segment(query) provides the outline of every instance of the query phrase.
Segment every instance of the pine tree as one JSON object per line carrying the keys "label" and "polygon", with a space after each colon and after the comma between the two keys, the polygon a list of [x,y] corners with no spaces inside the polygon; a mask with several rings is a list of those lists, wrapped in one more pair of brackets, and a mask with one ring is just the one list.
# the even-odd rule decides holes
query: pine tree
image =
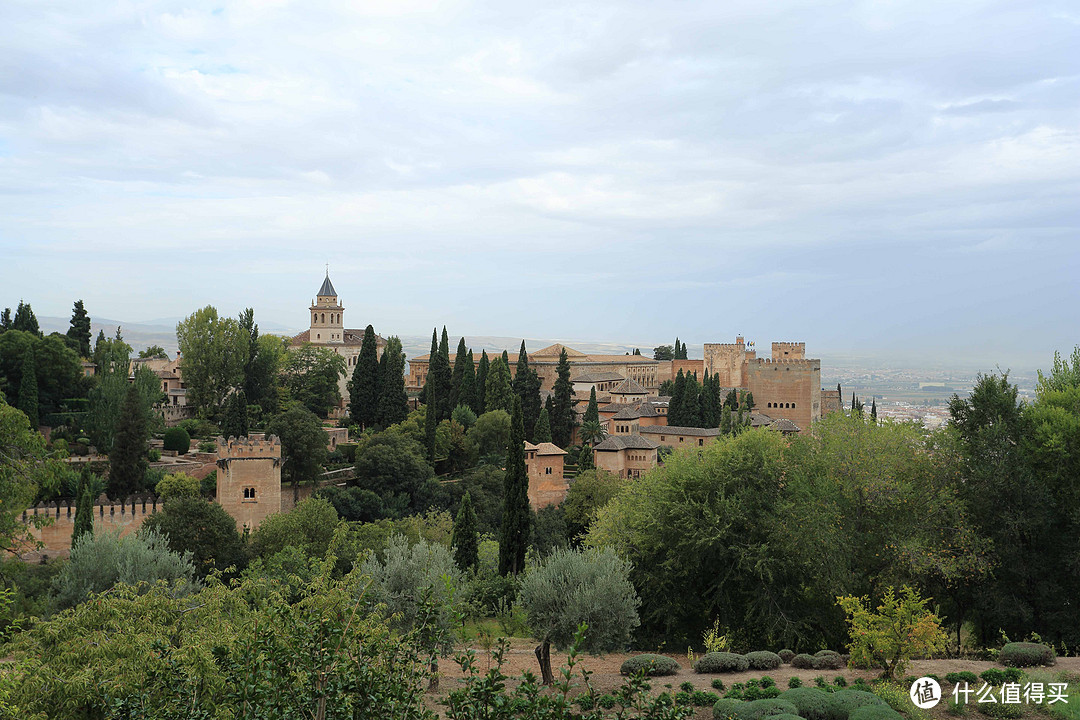
{"label": "pine tree", "polygon": [[91,351],[90,345],[92,337],[91,330],[91,321],[85,309],[82,299],[75,301],[70,326],[66,334],[77,344],[77,351],[82,358],[89,358]]}
{"label": "pine tree", "polygon": [[535,444],[546,442],[551,442],[551,434],[548,408],[541,409],[539,417],[535,427],[532,442]]}
{"label": "pine tree", "polygon": [[583,422],[590,422],[592,421],[599,422],[598,404],[596,394],[595,386],[593,386],[590,391],[590,396],[586,411],[585,412],[583,418]]}
{"label": "pine tree", "polygon": [[405,357],[400,339],[396,336],[391,336],[387,341],[380,363],[380,370],[378,378],[379,406],[377,423],[385,427],[404,421],[408,415],[408,397],[405,390],[404,370],[405,366]]}
{"label": "pine tree", "polygon": [[525,342],[522,340],[519,352],[516,371],[513,381],[513,391],[521,400],[526,437],[533,437],[535,430],[535,426],[541,410],[540,390],[541,386],[541,381],[538,375],[529,365]]}
{"label": "pine tree", "polygon": [[530,530],[531,512],[528,497],[528,476],[524,456],[524,429],[520,401],[515,396],[511,413],[511,428],[504,480],[504,501],[499,541],[499,570],[502,575],[516,575],[524,570],[525,558]]}
{"label": "pine tree", "polygon": [[454,407],[451,403],[452,385],[452,369],[449,358],[448,332],[444,325],[438,349],[440,358],[437,368],[433,365],[438,383],[435,388],[438,411],[437,418],[440,422],[445,419],[449,419]]}
{"label": "pine tree", "polygon": [[378,421],[379,411],[379,403],[378,386],[380,363],[377,351],[377,337],[373,327],[370,323],[365,329],[360,352],[356,359],[352,375],[348,385],[350,403],[349,412],[351,421],[365,428],[375,425]]}
{"label": "pine tree", "polygon": [[466,359],[466,347],[465,340],[462,336],[459,340],[452,367],[450,401],[453,409],[459,405],[468,403],[467,401],[463,401],[461,389],[464,376],[464,370]]}
{"label": "pine tree", "polygon": [[483,351],[477,367],[476,374],[476,403],[473,407],[474,412],[479,416],[483,414],[486,410],[486,394],[487,378],[490,372],[490,361],[485,349]]}
{"label": "pine tree", "polygon": [[550,417],[551,432],[554,443],[563,448],[568,447],[571,441],[575,424],[575,417],[573,407],[573,392],[570,377],[570,366],[565,347],[560,353],[557,369],[557,377],[553,389],[553,411]]}
{"label": "pine tree", "polygon": [[685,426],[684,419],[684,397],[686,393],[687,380],[686,376],[680,368],[676,377],[668,409],[668,425],[675,426]]}
{"label": "pine tree", "polygon": [[469,348],[466,354],[461,379],[457,404],[467,406],[475,412],[475,408],[477,404],[476,370],[473,351]]}
{"label": "pine tree", "polygon": [[35,334],[40,335],[39,325],[29,303],[24,303],[20,301],[13,320],[11,329],[18,330]]}
{"label": "pine tree", "polygon": [[490,366],[487,375],[487,385],[485,391],[485,411],[501,410],[510,411],[514,395],[509,369],[501,356],[497,356]]}
{"label": "pine tree", "polygon": [[76,510],[74,519],[71,544],[74,549],[80,537],[84,535],[93,536],[93,521],[94,499],[92,495],[91,483],[88,463],[83,468],[77,487],[76,500]]}
{"label": "pine tree", "polygon": [[436,418],[435,405],[435,392],[434,387],[435,383],[429,381],[425,395],[425,436],[428,462],[434,467],[435,463],[436,443],[436,431],[438,422]]}
{"label": "pine tree", "polygon": [[138,490],[145,476],[148,465],[147,458],[147,445],[149,437],[147,420],[136,384],[132,382],[128,389],[117,422],[112,450],[109,456],[110,466],[108,481],[108,496],[115,500],[123,499]]}
{"label": "pine tree", "polygon": [[17,407],[28,417],[32,430],[36,431],[39,426],[39,397],[36,373],[34,352],[32,347],[28,347],[24,353],[22,365]]}
{"label": "pine tree", "polygon": [[453,525],[452,538],[451,544],[453,549],[455,562],[461,571],[466,571],[477,566],[478,562],[479,537],[477,527],[477,520],[470,494],[467,490],[463,497]]}
{"label": "pine tree", "polygon": [[231,394],[227,402],[225,417],[221,427],[222,434],[225,439],[246,437],[248,433],[247,412],[247,404],[245,392],[241,389]]}

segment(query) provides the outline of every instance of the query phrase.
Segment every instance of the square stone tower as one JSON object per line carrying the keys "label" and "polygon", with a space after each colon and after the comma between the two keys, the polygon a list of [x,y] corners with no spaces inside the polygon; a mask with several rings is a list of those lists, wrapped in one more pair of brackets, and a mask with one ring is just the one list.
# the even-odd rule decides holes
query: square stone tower
{"label": "square stone tower", "polygon": [[266,516],[281,512],[281,444],[275,436],[266,437],[262,434],[253,434],[248,437],[228,439],[218,438],[217,502],[236,520],[239,526],[254,530]]}

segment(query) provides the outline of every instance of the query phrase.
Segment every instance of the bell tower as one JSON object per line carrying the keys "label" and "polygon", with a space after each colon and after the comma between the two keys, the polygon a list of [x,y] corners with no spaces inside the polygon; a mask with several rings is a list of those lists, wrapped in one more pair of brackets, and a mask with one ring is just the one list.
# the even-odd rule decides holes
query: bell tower
{"label": "bell tower", "polygon": [[309,341],[315,344],[340,344],[344,342],[343,306],[339,302],[337,294],[330,280],[327,269],[327,274],[317,294],[316,300],[310,306],[311,318]]}

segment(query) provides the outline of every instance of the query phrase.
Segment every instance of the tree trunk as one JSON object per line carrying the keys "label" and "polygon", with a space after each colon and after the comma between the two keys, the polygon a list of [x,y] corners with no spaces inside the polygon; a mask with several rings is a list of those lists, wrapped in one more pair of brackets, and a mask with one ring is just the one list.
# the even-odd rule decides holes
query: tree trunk
{"label": "tree trunk", "polygon": [[430,663],[430,674],[428,692],[438,692],[439,688],[438,659],[437,657],[433,657]]}
{"label": "tree trunk", "polygon": [[550,649],[550,643],[546,641],[535,648],[535,654],[540,665],[543,684],[549,686],[553,684],[554,680],[551,668]]}

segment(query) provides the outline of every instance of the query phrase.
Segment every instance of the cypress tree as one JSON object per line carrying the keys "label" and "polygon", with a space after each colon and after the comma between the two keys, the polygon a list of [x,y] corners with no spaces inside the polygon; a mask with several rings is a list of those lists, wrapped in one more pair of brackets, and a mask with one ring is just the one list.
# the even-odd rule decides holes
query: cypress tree
{"label": "cypress tree", "polygon": [[723,404],[723,406],[733,410],[737,408],[738,404],[738,392],[733,388],[728,391]]}
{"label": "cypress tree", "polygon": [[685,426],[683,409],[684,403],[684,397],[686,393],[687,379],[681,368],[676,377],[671,398],[669,402],[668,415],[668,424],[672,426]]}
{"label": "cypress tree", "polygon": [[350,398],[349,412],[352,421],[364,428],[377,424],[379,413],[378,380],[380,365],[377,350],[377,338],[373,326],[369,324],[365,329],[361,347],[348,387]]}
{"label": "cypress tree", "polygon": [[680,425],[688,427],[699,427],[701,419],[700,387],[697,381],[696,376],[688,374],[685,379],[684,393],[680,407]]}
{"label": "cypress tree", "polygon": [[748,416],[749,421],[749,414],[754,408],[755,404],[752,392],[748,391],[747,392],[744,399],[745,406]]}
{"label": "cypress tree", "polygon": [[39,325],[35,315],[32,310],[30,304],[20,301],[15,314],[12,324],[12,329],[32,333],[36,335],[41,335]]}
{"label": "cypress tree", "polygon": [[0,333],[12,329],[13,322],[10,308],[5,308],[0,315]]}
{"label": "cypress tree", "polygon": [[461,571],[466,571],[478,565],[478,553],[479,539],[477,527],[477,520],[470,494],[467,490],[463,497],[453,525],[452,538],[452,544],[455,562]]}
{"label": "cypress tree", "polygon": [[854,392],[852,393],[851,406],[851,410],[853,413],[856,409],[856,397]]}
{"label": "cypress tree", "polygon": [[467,352],[465,357],[460,384],[457,405],[465,405],[474,411],[477,404],[476,371],[473,352],[470,347]]}
{"label": "cypress tree", "polygon": [[588,405],[583,417],[583,422],[588,422],[592,421],[599,422],[598,404],[596,394],[595,386],[593,386],[590,391],[590,397],[588,403]]}
{"label": "cypress tree", "polygon": [[75,301],[70,326],[66,333],[77,345],[77,351],[82,358],[89,358],[91,350],[90,345],[92,336],[91,331],[91,321],[85,309],[82,299]]}
{"label": "cypress tree", "polygon": [[583,443],[578,454],[578,473],[595,468],[593,454],[594,456],[594,451],[589,443]]}
{"label": "cypress tree", "polygon": [[871,422],[876,424],[877,420],[876,401],[876,397],[872,399],[872,403],[870,416]]}
{"label": "cypress tree", "polygon": [[525,557],[530,531],[531,512],[528,497],[528,476],[524,456],[524,430],[520,400],[514,397],[511,415],[511,428],[504,480],[504,501],[499,541],[499,570],[502,575],[516,575],[524,570]]}
{"label": "cypress tree", "polygon": [[677,337],[674,344],[673,353],[673,359],[676,360],[682,359],[680,350],[681,348],[680,339]]}
{"label": "cypress tree", "polygon": [[28,417],[32,430],[37,431],[39,424],[39,400],[38,385],[36,375],[34,352],[32,347],[28,347],[24,353],[21,371],[22,376],[20,381],[17,407]]}
{"label": "cypress tree", "polygon": [[502,357],[497,356],[490,366],[487,376],[487,385],[485,393],[485,410],[488,412],[501,409],[509,412],[512,407],[512,401],[516,396],[513,392],[509,370]]}
{"label": "cypress tree", "polygon": [[486,350],[482,350],[482,354],[476,370],[476,402],[473,406],[474,411],[478,417],[484,413],[486,409],[486,395],[487,377],[490,371],[490,361],[487,355]]}
{"label": "cypress tree", "polygon": [[408,415],[408,397],[405,390],[404,372],[405,358],[400,339],[396,336],[390,336],[380,362],[380,370],[378,378],[379,398],[378,423],[385,427],[404,421]]}
{"label": "cypress tree", "polygon": [[732,414],[730,406],[725,405],[722,410],[721,413],[720,427],[721,433],[725,435],[732,434]]}
{"label": "cypress tree", "polygon": [[550,423],[548,410],[545,406],[541,411],[535,427],[532,443],[536,444],[547,442],[551,442],[551,436]]}
{"label": "cypress tree", "polygon": [[247,437],[248,432],[246,395],[241,389],[231,394],[227,402],[225,417],[221,427],[222,434],[226,439]]}
{"label": "cypress tree", "polygon": [[115,500],[123,499],[139,489],[147,471],[147,444],[149,436],[146,414],[143,409],[138,389],[135,383],[130,383],[117,420],[113,446],[109,456],[110,466],[108,481],[108,496]]}
{"label": "cypress tree", "polygon": [[88,465],[84,465],[78,485],[76,501],[76,510],[74,519],[71,544],[73,549],[81,536],[85,535],[93,536],[93,518],[94,500],[92,493]]}
{"label": "cypress tree", "polygon": [[570,381],[570,366],[565,348],[560,353],[557,369],[557,378],[554,384],[552,410],[550,418],[551,432],[554,443],[560,447],[569,447],[575,422],[572,385]]}
{"label": "cypress tree", "polygon": [[466,361],[466,347],[465,340],[462,336],[459,341],[454,359],[451,380],[451,391],[450,398],[451,408],[453,409],[462,404],[469,404],[462,399],[462,386],[464,375],[464,369]]}
{"label": "cypress tree", "polygon": [[438,349],[440,360],[437,367],[436,376],[438,383],[435,388],[438,411],[437,419],[441,421],[445,419],[449,419],[454,407],[451,403],[452,385],[452,369],[449,358],[448,334],[445,325],[442,330],[441,338]]}
{"label": "cypress tree", "polygon": [[541,383],[539,376],[529,365],[525,343],[523,339],[519,351],[517,367],[513,382],[514,393],[520,398],[522,405],[523,419],[526,437],[533,437],[541,409],[540,391]]}
{"label": "cypress tree", "polygon": [[701,427],[710,428],[716,428],[719,424],[719,408],[720,404],[719,393],[718,376],[709,374],[706,369],[704,379],[702,385],[702,423]]}
{"label": "cypress tree", "polygon": [[435,463],[436,441],[436,431],[438,422],[436,418],[435,405],[434,383],[428,382],[425,394],[425,432],[427,455],[428,462],[434,467]]}

